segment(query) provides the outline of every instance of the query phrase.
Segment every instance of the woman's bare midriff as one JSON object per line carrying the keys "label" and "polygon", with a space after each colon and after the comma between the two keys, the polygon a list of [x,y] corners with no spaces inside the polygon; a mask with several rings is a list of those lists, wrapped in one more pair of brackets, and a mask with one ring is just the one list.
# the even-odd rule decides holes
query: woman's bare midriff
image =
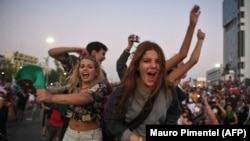
{"label": "woman's bare midriff", "polygon": [[96,129],[100,127],[98,124],[92,121],[83,121],[85,122],[74,120],[76,119],[70,119],[69,123],[69,127],[73,130],[80,131],[84,131]]}

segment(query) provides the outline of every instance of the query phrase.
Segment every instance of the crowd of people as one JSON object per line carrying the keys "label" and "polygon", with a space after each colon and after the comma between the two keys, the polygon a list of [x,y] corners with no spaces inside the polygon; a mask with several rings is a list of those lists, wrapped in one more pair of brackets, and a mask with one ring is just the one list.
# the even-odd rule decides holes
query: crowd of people
{"label": "crowd of people", "polygon": [[[187,99],[183,101],[183,112],[179,120],[179,124],[186,125],[206,125],[210,124],[221,125],[249,125],[250,115],[250,86],[245,83],[239,83],[230,79],[226,81],[221,81],[220,84],[212,86],[207,86],[202,88],[184,87],[184,88],[187,93]],[[239,93],[234,90],[234,89],[238,89]]]}
{"label": "crowd of people", "polygon": [[25,115],[25,110],[30,110],[30,111],[34,110],[38,110],[39,111],[41,109],[39,105],[40,105],[36,100],[34,94],[28,93],[19,88],[15,85],[13,85],[10,83],[4,83],[6,84],[0,86],[0,141],[2,138],[6,138],[8,132],[7,131],[7,127],[8,121],[22,122],[24,119],[25,118],[32,120],[31,117],[33,115]]}
{"label": "crowd of people", "polygon": [[[198,63],[205,37],[205,33],[200,29],[197,30],[197,41],[189,59],[185,63],[184,60],[187,56],[200,14],[200,6],[194,5],[190,12],[187,30],[179,52],[167,60],[161,47],[157,43],[150,41],[141,41],[134,52],[130,53],[132,47],[137,41],[134,34],[128,35],[128,45],[117,60],[116,69],[121,82],[117,85],[113,86],[108,82],[106,71],[102,69],[101,64],[105,59],[108,48],[106,45],[98,41],[90,42],[85,48],[81,47],[56,47],[49,50],[48,54],[55,59],[60,62],[64,70],[68,73],[67,85],[60,87],[41,89],[37,89],[35,93],[36,98],[43,109],[42,132],[43,140],[52,141],[82,141],[86,140],[99,141],[115,140],[128,141],[146,141],[146,125],[152,124],[163,125],[237,125],[250,124],[250,99],[249,86],[236,85],[233,81],[227,82],[222,81],[220,85],[198,88],[187,85],[182,85],[181,80],[194,65]],[[27,101],[29,94],[21,89],[17,95],[19,105],[16,112],[12,109],[12,105],[8,102],[7,86],[0,91],[0,114],[1,112],[0,130],[2,135],[7,136],[6,125],[8,119],[22,120]],[[240,90],[240,94],[231,93],[230,88],[237,86]],[[131,56],[130,64],[126,63]],[[70,54],[77,52],[78,56]]]}

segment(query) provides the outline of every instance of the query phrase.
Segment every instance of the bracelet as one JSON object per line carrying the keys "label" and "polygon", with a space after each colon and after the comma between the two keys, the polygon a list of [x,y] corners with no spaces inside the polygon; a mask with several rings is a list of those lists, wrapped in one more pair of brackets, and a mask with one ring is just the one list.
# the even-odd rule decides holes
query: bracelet
{"label": "bracelet", "polygon": [[142,137],[140,136],[138,141],[143,141]]}

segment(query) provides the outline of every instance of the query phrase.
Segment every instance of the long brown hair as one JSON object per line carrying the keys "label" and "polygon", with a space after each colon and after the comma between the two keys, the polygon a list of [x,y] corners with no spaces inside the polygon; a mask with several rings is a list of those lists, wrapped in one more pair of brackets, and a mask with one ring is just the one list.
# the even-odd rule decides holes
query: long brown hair
{"label": "long brown hair", "polygon": [[140,43],[137,48],[127,69],[121,82],[117,87],[124,88],[124,92],[123,92],[121,97],[121,101],[118,106],[117,112],[120,113],[122,110],[124,106],[126,106],[127,103],[130,97],[131,98],[132,96],[132,99],[135,98],[136,89],[138,88],[138,83],[140,75],[138,70],[139,64],[142,58],[147,51],[152,50],[156,51],[159,56],[160,64],[160,71],[157,79],[157,83],[154,84],[153,87],[152,91],[149,97],[149,99],[151,98],[155,98],[159,93],[161,88],[164,88],[166,93],[167,93],[167,87],[165,79],[166,74],[165,67],[165,57],[163,52],[160,46],[157,44],[153,42],[147,41],[143,41],[145,42]]}

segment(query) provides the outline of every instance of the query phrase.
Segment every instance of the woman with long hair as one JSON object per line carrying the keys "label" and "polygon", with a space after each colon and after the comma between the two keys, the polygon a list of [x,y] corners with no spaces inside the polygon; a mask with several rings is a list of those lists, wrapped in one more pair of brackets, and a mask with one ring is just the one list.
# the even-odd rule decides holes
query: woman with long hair
{"label": "woman with long hair", "polygon": [[[107,135],[108,134],[123,141],[134,140],[145,140],[146,134],[146,125],[155,124],[167,124],[167,118],[168,113],[167,112],[171,104],[173,99],[171,90],[182,76],[198,62],[201,50],[202,45],[205,37],[205,35],[199,28],[197,35],[198,40],[189,60],[181,66],[175,69],[169,74],[166,70],[166,66],[164,53],[159,45],[153,42],[149,41],[145,41],[139,44],[129,65],[120,83],[110,96],[109,101],[105,110],[106,111],[104,120],[105,122]],[[140,125],[133,129],[126,126],[135,118],[141,113],[145,112],[149,108],[151,108],[151,111]],[[174,60],[182,60],[177,58]],[[180,62],[176,62],[176,66],[177,64]],[[150,104],[148,107],[148,101]]]}
{"label": "woman with long hair", "polygon": [[104,103],[108,94],[104,76],[100,65],[93,56],[79,56],[79,62],[74,68],[73,74],[71,76],[69,81],[68,90],[69,94],[62,94],[64,95],[56,94],[52,94],[46,90],[37,90],[37,96],[39,101],[53,103],[69,105],[69,109],[67,112],[67,117],[70,118],[69,122],[68,127],[63,138],[63,141],[81,141],[85,140],[102,141],[102,131],[101,124],[103,108]]}

